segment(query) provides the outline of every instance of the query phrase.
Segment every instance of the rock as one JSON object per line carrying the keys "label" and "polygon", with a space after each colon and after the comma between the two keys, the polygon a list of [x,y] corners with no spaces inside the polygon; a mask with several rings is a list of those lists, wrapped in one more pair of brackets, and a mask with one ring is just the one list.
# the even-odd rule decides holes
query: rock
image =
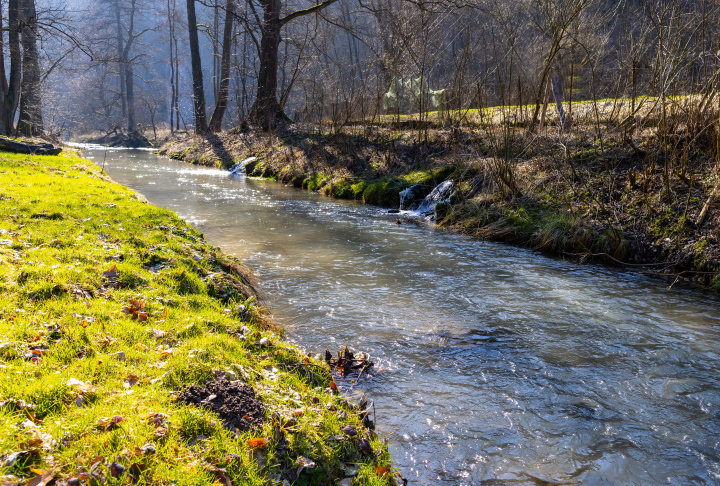
{"label": "rock", "polygon": [[257,343],[261,346],[266,346],[268,347],[273,345],[272,341],[270,339],[266,338],[263,338]]}
{"label": "rock", "polygon": [[356,427],[351,425],[347,425],[342,429],[345,434],[350,437],[353,437],[357,435],[357,431]]}
{"label": "rock", "polygon": [[236,381],[237,379],[237,374],[233,371],[228,370],[227,372],[226,370],[226,379],[229,381]]}

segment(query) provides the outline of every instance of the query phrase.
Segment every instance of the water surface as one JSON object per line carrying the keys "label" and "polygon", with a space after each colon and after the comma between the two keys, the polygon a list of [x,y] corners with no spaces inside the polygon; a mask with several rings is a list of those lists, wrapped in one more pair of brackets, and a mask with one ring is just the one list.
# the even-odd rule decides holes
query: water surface
{"label": "water surface", "polygon": [[[482,242],[420,226],[401,224],[378,208],[327,198],[271,182],[234,177],[223,171],[192,166],[141,151],[109,150],[105,161],[107,171],[117,181],[143,193],[152,203],[174,210],[201,231],[210,242],[242,258],[257,271],[271,297],[269,308],[289,329],[289,337],[313,353],[348,345],[370,353],[384,373],[357,385],[375,400],[378,431],[387,438],[402,474],[413,484],[666,484],[720,484],[720,338],[720,299],[695,291],[668,288],[663,282],[598,266],[586,266],[549,258],[528,250],[490,242]],[[88,155],[101,165],[106,151],[90,150]]]}

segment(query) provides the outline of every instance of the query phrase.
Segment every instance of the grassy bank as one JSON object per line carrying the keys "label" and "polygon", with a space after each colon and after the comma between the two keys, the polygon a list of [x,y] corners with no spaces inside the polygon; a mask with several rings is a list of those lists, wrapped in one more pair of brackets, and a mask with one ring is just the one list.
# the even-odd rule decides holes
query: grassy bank
{"label": "grassy bank", "polygon": [[584,261],[593,260],[632,268],[678,281],[691,281],[718,291],[720,287],[720,161],[720,144],[715,110],[693,111],[684,99],[668,101],[664,109],[649,97],[633,117],[628,100],[576,104],[577,120],[571,131],[559,131],[552,116],[543,130],[527,131],[528,106],[486,109],[467,126],[411,128],[393,126],[390,119],[376,125],[347,125],[325,132],[315,125],[291,125],[271,134],[240,128],[208,137],[191,137],[166,144],[160,152],[176,159],[206,165],[228,167],[251,156],[257,158],[245,166],[247,175],[270,178],[333,197],[354,199],[386,207],[399,207],[399,192],[416,184],[413,202],[417,204],[438,183],[452,178],[458,189],[449,204],[438,205],[435,219],[441,226],[476,237],[510,242]]}
{"label": "grassy bank", "polygon": [[[172,212],[148,204],[131,191],[108,180],[90,161],[68,156],[44,157],[0,153],[0,470],[3,484],[147,484],[351,484],[394,484],[387,447],[365,426],[355,406],[333,392],[334,382],[327,364],[306,356],[286,342],[258,302],[251,273],[238,261],[215,248]],[[187,386],[194,384],[206,390],[219,383],[242,399],[212,410],[210,402],[219,398],[205,394],[204,406],[193,405]],[[229,417],[223,406],[239,406],[250,403],[247,415]],[[349,425],[356,427],[357,435],[342,432]]]}

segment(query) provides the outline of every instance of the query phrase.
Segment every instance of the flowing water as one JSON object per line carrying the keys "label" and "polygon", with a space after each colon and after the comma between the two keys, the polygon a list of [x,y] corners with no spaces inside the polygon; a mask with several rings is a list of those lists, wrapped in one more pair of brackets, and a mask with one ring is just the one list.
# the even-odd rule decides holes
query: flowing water
{"label": "flowing water", "polygon": [[[139,151],[108,150],[105,169],[117,181],[142,193],[153,203],[176,211],[201,231],[210,242],[242,258],[257,271],[271,297],[269,308],[289,329],[289,337],[313,353],[346,345],[369,353],[384,372],[356,386],[374,398],[378,431],[388,439],[397,465],[412,484],[720,484],[720,299],[697,291],[668,288],[663,282],[599,266],[577,265],[507,245],[478,241],[420,226],[401,224],[380,209],[331,199],[271,182],[230,176],[228,172],[192,166]],[[87,152],[102,166],[105,150]]]}

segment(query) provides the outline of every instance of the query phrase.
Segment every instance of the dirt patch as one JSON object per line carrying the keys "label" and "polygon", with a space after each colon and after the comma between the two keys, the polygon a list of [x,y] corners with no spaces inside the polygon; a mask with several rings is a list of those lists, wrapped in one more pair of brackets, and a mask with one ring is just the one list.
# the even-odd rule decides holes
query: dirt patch
{"label": "dirt patch", "polygon": [[206,387],[192,385],[179,395],[179,400],[188,404],[214,411],[223,419],[225,426],[231,430],[239,429],[241,432],[262,427],[265,409],[262,403],[256,399],[254,389],[237,381],[220,380],[207,383]]}

